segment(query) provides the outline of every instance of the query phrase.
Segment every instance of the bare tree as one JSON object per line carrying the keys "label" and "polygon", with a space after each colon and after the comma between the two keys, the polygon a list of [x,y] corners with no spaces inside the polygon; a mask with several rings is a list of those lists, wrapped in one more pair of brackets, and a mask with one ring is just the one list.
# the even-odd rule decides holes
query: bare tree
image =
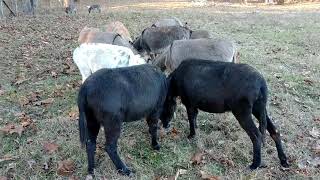
{"label": "bare tree", "polygon": [[277,4],[280,5],[284,5],[285,4],[285,0],[277,0]]}
{"label": "bare tree", "polygon": [[243,4],[247,4],[247,0],[241,0],[239,1]]}
{"label": "bare tree", "polygon": [[22,10],[24,13],[30,14],[34,14],[35,4],[36,6],[35,2],[37,1],[33,0],[21,0],[21,4]]}
{"label": "bare tree", "polygon": [[30,9],[32,14],[34,15],[35,4],[35,0],[30,0],[30,3],[31,9]]}
{"label": "bare tree", "polygon": [[75,0],[64,0],[64,4],[65,12],[69,14],[70,13],[76,13],[76,7]]}
{"label": "bare tree", "polygon": [[264,2],[267,4],[271,4],[275,2],[272,0],[265,0]]}
{"label": "bare tree", "polygon": [[[14,0],[10,0],[9,2],[11,5],[11,9],[15,11],[16,14],[15,8],[14,10],[15,5]],[[7,1],[7,3],[8,3],[8,2]]]}

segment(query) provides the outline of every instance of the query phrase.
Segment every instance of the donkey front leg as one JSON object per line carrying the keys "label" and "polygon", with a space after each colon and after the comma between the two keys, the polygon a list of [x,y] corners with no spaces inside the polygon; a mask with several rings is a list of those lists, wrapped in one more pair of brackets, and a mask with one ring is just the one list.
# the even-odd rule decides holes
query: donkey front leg
{"label": "donkey front leg", "polygon": [[160,150],[160,146],[157,141],[158,140],[157,137],[158,120],[158,118],[149,117],[148,116],[147,121],[149,128],[149,132],[151,136],[151,144],[153,149],[156,150]]}
{"label": "donkey front leg", "polygon": [[115,123],[110,127],[104,126],[105,130],[105,134],[106,142],[105,149],[108,154],[110,158],[114,164],[119,173],[130,176],[132,174],[131,170],[129,170],[127,166],[123,163],[118,154],[117,149],[118,138],[120,137],[121,127],[121,121],[113,121],[117,123]]}

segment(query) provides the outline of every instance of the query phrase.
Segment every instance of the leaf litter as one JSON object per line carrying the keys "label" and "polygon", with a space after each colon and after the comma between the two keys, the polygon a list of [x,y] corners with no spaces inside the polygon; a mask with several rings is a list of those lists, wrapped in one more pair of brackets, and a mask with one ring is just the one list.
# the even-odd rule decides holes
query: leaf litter
{"label": "leaf litter", "polygon": [[65,160],[58,162],[57,174],[59,175],[66,176],[70,176],[75,170],[75,165],[73,161],[71,160]]}

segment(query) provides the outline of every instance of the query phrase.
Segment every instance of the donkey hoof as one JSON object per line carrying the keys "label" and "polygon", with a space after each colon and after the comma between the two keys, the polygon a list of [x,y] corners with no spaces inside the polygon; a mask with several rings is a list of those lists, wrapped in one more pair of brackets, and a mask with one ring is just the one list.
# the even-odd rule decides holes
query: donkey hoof
{"label": "donkey hoof", "polygon": [[131,177],[133,176],[133,173],[130,169],[126,168],[124,169],[118,169],[118,172],[123,175],[125,175]]}
{"label": "donkey hoof", "polygon": [[168,125],[163,125],[163,127],[165,130],[169,130],[170,128],[170,124],[166,124]]}
{"label": "donkey hoof", "polygon": [[260,166],[258,167],[261,168],[267,168],[267,164],[265,162],[261,162]]}
{"label": "donkey hoof", "polygon": [[256,164],[253,164],[249,166],[250,170],[254,170],[258,168],[260,166]]}
{"label": "donkey hoof", "polygon": [[285,168],[289,168],[290,165],[289,164],[287,161],[288,160],[282,160],[281,162],[281,166]]}
{"label": "donkey hoof", "polygon": [[190,134],[186,137],[189,139],[193,139],[195,136],[195,134]]}
{"label": "donkey hoof", "polygon": [[160,149],[160,145],[158,144],[156,145],[152,145],[152,148],[155,150],[159,151]]}
{"label": "donkey hoof", "polygon": [[91,168],[89,169],[88,170],[88,176],[92,176],[94,179],[94,173],[95,175],[94,171],[95,170]]}

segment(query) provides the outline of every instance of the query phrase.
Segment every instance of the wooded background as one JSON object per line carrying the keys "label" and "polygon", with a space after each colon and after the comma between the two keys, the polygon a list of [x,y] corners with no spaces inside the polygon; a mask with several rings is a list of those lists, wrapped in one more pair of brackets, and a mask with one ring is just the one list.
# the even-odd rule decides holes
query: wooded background
{"label": "wooded background", "polygon": [[[99,4],[102,6],[106,6],[111,5],[114,3],[120,3],[116,0],[101,1],[103,0],[95,1],[91,1],[69,0],[0,0],[0,17],[9,17],[13,15],[11,11],[16,15],[34,15],[37,11],[41,10],[50,10],[59,9],[63,12],[66,7],[74,6],[77,9],[83,9],[88,5],[95,4]],[[319,2],[319,0],[194,0],[190,1],[190,3],[194,2],[209,3],[215,2],[219,3],[226,2],[230,3],[253,4],[273,4],[282,5],[295,3],[310,2]],[[157,0],[145,1],[146,2],[158,2]],[[135,2],[143,2],[142,0],[132,1]],[[51,12],[47,11],[45,12]]]}

